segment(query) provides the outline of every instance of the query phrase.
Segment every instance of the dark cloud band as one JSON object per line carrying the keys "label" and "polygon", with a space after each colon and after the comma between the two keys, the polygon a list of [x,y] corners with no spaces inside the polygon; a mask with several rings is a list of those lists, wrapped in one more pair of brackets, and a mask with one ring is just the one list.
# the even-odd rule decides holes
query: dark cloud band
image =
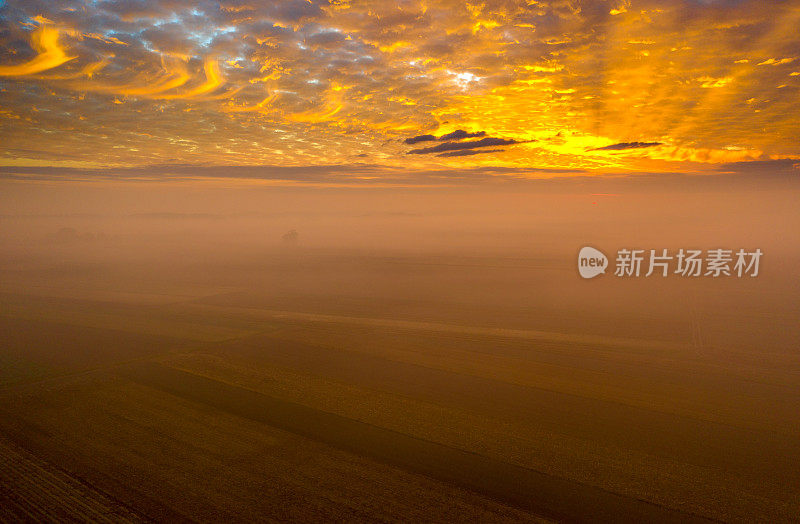
{"label": "dark cloud band", "polygon": [[646,148],[658,146],[663,144],[660,142],[623,142],[602,147],[590,149],[594,151],[611,150],[609,151],[631,149]]}
{"label": "dark cloud band", "polygon": [[446,142],[435,146],[411,150],[408,154],[423,154],[440,153],[450,151],[470,150],[485,147],[494,147],[514,144],[518,143],[516,140],[491,137],[487,137],[479,140],[463,142]]}

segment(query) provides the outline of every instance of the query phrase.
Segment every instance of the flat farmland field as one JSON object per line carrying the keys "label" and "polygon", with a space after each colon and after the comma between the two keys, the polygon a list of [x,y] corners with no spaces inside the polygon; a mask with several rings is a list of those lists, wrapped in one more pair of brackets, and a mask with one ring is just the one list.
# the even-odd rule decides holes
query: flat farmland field
{"label": "flat farmland field", "polygon": [[0,443],[0,456],[2,460],[0,471],[0,517],[4,522],[88,520],[95,522],[123,522],[127,523],[146,522],[146,518],[111,497],[88,486],[78,479],[42,460],[23,448],[4,438]]}
{"label": "flat farmland field", "polygon": [[[1,294],[0,432],[4,457],[4,516],[99,514],[113,520],[212,521],[611,521],[623,519],[650,522],[735,521],[791,522],[800,512],[800,447],[800,390],[796,387],[800,360],[793,350],[799,332],[789,317],[717,308],[743,291],[720,287],[713,301],[688,294],[690,308],[673,308],[646,300],[650,290],[627,289],[632,301],[612,309],[582,307],[574,284],[546,262],[539,262],[551,276],[528,283],[540,293],[527,299],[511,291],[527,266],[514,261],[372,258],[325,254],[288,262],[280,255],[266,261],[289,274],[290,284],[245,275],[200,286],[201,277],[189,271],[172,275],[175,284],[154,295],[140,280],[126,289],[118,275],[53,277],[36,269],[16,274]],[[504,297],[485,304],[459,296],[459,280],[472,280],[471,294]],[[780,291],[752,295],[763,302],[792,300]],[[325,277],[325,270],[356,265],[352,273]],[[338,288],[347,278],[370,285]],[[441,275],[451,267],[461,274],[449,280]],[[618,291],[610,288],[597,291],[610,300]],[[676,301],[681,290],[663,290]],[[766,341],[754,352],[753,339]],[[426,291],[437,282],[439,294]]]}
{"label": "flat farmland field", "polygon": [[[96,373],[72,379],[60,386],[22,395],[11,409],[3,409],[3,433],[54,467],[70,472],[80,481],[108,493],[149,520],[186,521],[200,519],[244,521],[263,520],[452,520],[467,518],[484,521],[511,522],[537,520],[528,513],[469,491],[341,450],[209,404],[168,393],[147,378],[122,371],[121,375]],[[59,499],[48,502],[58,507]]]}

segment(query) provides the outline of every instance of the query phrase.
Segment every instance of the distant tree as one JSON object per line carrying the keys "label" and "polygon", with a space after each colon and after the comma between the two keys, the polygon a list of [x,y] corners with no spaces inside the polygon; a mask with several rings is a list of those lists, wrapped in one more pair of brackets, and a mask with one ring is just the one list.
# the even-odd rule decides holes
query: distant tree
{"label": "distant tree", "polygon": [[50,237],[54,240],[60,242],[73,242],[79,239],[80,235],[76,229],[71,227],[62,227],[55,233]]}
{"label": "distant tree", "polygon": [[282,240],[284,244],[289,245],[296,245],[299,240],[299,233],[293,229],[282,235]]}

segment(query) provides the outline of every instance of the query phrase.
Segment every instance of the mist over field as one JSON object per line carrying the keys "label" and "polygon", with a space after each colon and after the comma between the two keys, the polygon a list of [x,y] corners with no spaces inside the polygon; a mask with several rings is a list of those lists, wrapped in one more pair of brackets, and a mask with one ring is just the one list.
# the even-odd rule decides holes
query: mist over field
{"label": "mist over field", "polygon": [[[3,182],[0,273],[3,333],[2,379],[4,445],[21,469],[4,475],[30,486],[56,481],[73,485],[60,471],[70,471],[99,491],[80,494],[102,513],[111,503],[120,505],[115,518],[177,518],[396,519],[577,520],[638,515],[643,520],[790,518],[797,513],[797,438],[800,433],[798,286],[797,179],[778,178],[753,189],[751,181],[714,178],[670,184],[668,179],[556,180],[497,189],[272,187],[252,183],[206,184],[103,182],[70,184]],[[616,277],[612,265],[618,249],[760,249],[764,252],[758,277],[659,276]],[[602,250],[612,262],[605,275],[586,281],[577,274],[577,252],[585,244]],[[38,502],[43,515],[57,515],[66,503]]]}

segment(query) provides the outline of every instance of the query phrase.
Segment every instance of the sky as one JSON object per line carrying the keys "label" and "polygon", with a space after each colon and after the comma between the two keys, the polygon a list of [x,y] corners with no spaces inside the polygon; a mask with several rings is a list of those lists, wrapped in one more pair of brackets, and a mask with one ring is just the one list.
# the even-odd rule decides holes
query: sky
{"label": "sky", "polygon": [[762,169],[800,175],[800,1],[700,0],[668,1],[404,1],[292,0],[276,2],[166,0],[158,3],[135,0],[0,0],[0,167],[5,178],[111,176],[152,179],[161,176],[254,177],[298,182],[373,183],[387,176],[391,183],[444,183],[456,172],[463,178],[619,175],[645,173],[728,173]]}

